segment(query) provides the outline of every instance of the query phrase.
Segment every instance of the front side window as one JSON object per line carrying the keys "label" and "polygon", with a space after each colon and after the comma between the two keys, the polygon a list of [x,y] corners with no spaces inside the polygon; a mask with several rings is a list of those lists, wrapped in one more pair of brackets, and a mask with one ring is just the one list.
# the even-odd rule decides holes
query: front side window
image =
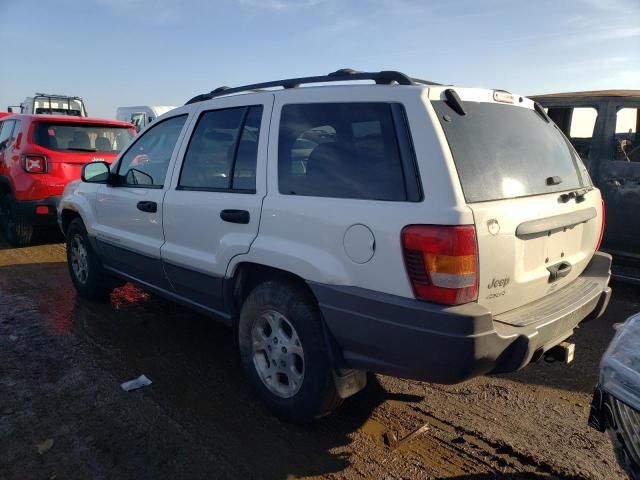
{"label": "front side window", "polygon": [[178,188],[182,190],[229,191],[255,191],[256,164],[260,124],[263,106],[251,106],[203,112],[199,119],[186,152],[179,181]]}
{"label": "front side window", "polygon": [[133,113],[131,116],[131,122],[134,126],[135,130],[138,132],[143,129],[146,123],[146,114],[143,112],[139,113]]}
{"label": "front side window", "polygon": [[593,107],[550,107],[547,111],[549,116],[559,127],[568,138],[582,159],[588,159],[591,148],[592,139],[598,115],[597,109]]}
{"label": "front side window", "polygon": [[118,127],[100,124],[57,122],[40,121],[35,124],[33,135],[33,139],[36,144],[49,149],[66,152],[90,152],[116,154],[129,144],[133,136],[131,129],[126,127]]}
{"label": "front side window", "polygon": [[615,139],[616,147],[616,160],[640,162],[640,140],[638,132],[640,128],[640,108],[619,108],[616,117]]}
{"label": "front side window", "polygon": [[161,187],[164,183],[171,157],[182,129],[187,119],[187,114],[170,118],[155,125],[140,136],[123,156],[120,162],[117,177],[118,184],[132,186]]}
{"label": "front side window", "polygon": [[322,104],[295,104],[285,105],[282,110],[279,135],[278,168],[279,190],[281,194],[326,197],[397,201],[404,201],[408,199],[403,170],[403,162],[391,103],[326,103]]}

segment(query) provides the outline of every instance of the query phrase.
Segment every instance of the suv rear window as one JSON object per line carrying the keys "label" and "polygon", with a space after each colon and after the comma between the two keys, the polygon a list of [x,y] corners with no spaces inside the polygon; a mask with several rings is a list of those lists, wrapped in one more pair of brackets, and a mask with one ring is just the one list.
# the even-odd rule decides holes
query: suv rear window
{"label": "suv rear window", "polygon": [[[547,122],[534,110],[517,106],[488,103],[464,102],[466,116],[459,115],[443,101],[432,102],[448,141],[467,202],[477,202],[536,195],[563,191],[583,187],[589,178],[582,162],[570,147],[568,142],[553,122]],[[561,177],[559,185],[547,180],[551,177]]]}
{"label": "suv rear window", "polygon": [[280,125],[278,162],[279,190],[281,194],[327,197],[398,201],[418,201],[419,193],[408,133],[401,104],[377,103],[345,103],[291,104],[283,106]]}
{"label": "suv rear window", "polygon": [[39,122],[35,124],[33,137],[36,144],[46,148],[59,151],[76,152],[117,153],[128,144],[133,137],[132,129],[125,127],[106,126],[99,124],[78,124],[63,122]]}

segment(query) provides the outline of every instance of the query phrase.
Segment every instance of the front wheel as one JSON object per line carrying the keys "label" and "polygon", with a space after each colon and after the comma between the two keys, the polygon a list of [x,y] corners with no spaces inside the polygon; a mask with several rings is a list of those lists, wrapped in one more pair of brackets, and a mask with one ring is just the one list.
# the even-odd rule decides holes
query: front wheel
{"label": "front wheel", "polygon": [[107,287],[110,278],[103,269],[99,260],[90,243],[84,224],[80,218],[77,218],[72,221],[67,230],[66,239],[67,260],[69,273],[76,289],[80,295],[86,298],[101,298],[106,296],[111,292],[112,288]]}
{"label": "front wheel", "polygon": [[279,281],[269,281],[258,286],[248,295],[241,309],[239,324],[239,345],[242,364],[259,397],[277,416],[286,421],[298,423],[305,423],[329,413],[339,406],[342,401],[336,390],[327,353],[318,309],[308,293],[295,285]]}

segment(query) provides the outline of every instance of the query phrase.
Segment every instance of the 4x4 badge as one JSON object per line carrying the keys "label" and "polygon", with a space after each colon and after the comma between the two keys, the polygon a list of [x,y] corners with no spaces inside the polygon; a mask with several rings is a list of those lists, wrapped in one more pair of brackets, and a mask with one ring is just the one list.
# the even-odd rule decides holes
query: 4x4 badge
{"label": "4x4 badge", "polygon": [[487,221],[487,225],[489,233],[492,235],[496,235],[500,232],[500,227],[498,221],[495,219],[491,219]]}

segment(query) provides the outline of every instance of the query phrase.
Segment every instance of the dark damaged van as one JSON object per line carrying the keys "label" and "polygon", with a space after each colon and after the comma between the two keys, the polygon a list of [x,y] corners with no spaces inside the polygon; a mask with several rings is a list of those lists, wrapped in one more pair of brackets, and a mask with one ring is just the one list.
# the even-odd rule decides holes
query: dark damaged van
{"label": "dark damaged van", "polygon": [[546,108],[548,114],[566,135],[582,158],[595,184],[600,190],[606,205],[606,226],[602,245],[602,249],[614,255],[614,277],[640,284],[640,90],[605,90],[541,95],[530,97]]}

